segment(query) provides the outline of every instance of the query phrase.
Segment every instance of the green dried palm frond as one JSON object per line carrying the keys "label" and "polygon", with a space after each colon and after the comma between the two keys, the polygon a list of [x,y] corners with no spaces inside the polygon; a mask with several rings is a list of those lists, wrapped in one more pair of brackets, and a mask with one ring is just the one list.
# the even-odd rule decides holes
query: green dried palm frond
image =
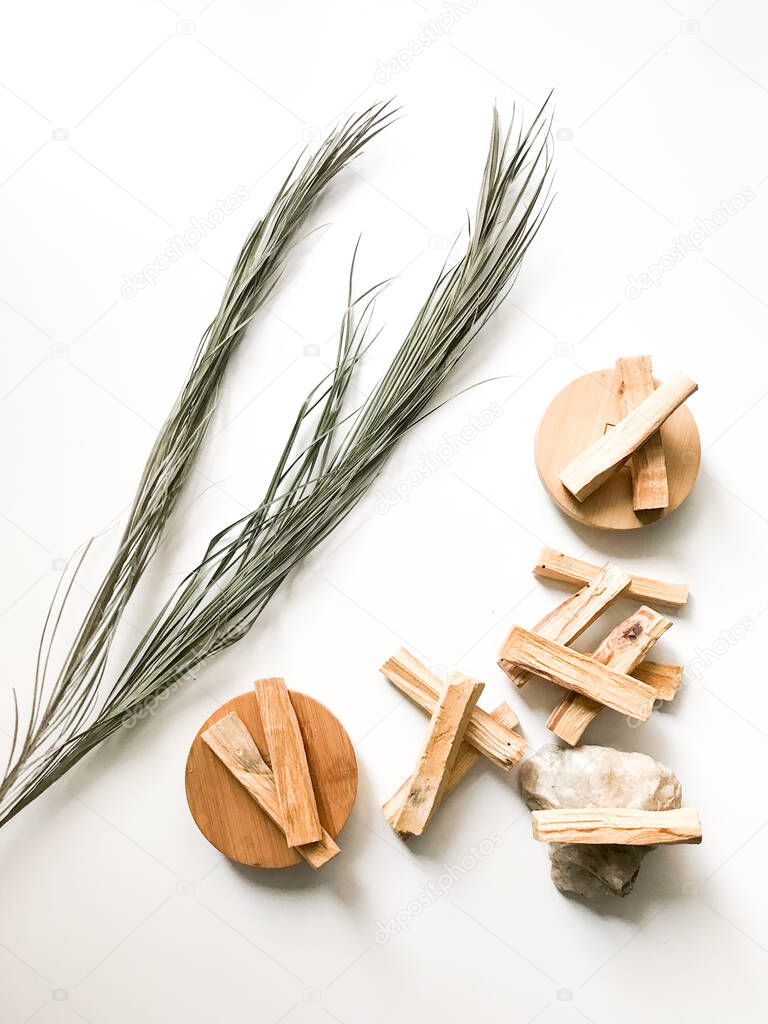
{"label": "green dried palm frond", "polygon": [[335,369],[304,401],[261,504],[253,511],[212,538],[204,559],[179,585],[135,649],[109,694],[101,699],[87,726],[73,730],[37,758],[0,804],[2,825],[153,699],[182,680],[209,657],[235,643],[247,633],[293,568],[342,522],[366,492],[400,438],[432,409],[438,392],[514,282],[522,260],[548,209],[550,176],[549,121],[545,104],[528,130],[502,136],[496,111],[475,219],[462,258],[440,273],[384,376],[360,408],[349,416],[344,411],[356,367],[364,351],[376,288],[354,302],[350,298],[341,329]]}
{"label": "green dried palm frond", "polygon": [[0,786],[0,804],[26,775],[40,752],[73,736],[88,719],[97,699],[115,634],[124,611],[157,548],[164,529],[188,479],[205,436],[228,363],[257,311],[264,305],[280,275],[290,248],[294,245],[312,207],[333,178],[360,150],[391,122],[395,112],[389,103],[379,103],[337,127],[303,163],[298,159],[274,196],[264,217],[253,228],[243,246],[227,284],[217,314],[202,337],[187,380],[155,442],[143,472],[118,549],[78,631],[55,682],[48,688],[47,675],[52,647],[76,574],[91,545],[87,545],[66,588],[57,592],[45,623],[39,649],[30,712],[22,735],[15,693],[12,744],[4,779]]}

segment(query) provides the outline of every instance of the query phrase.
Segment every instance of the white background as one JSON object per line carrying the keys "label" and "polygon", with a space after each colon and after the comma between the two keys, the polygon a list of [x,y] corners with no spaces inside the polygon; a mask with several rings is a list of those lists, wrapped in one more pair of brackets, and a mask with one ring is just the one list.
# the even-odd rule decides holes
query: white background
{"label": "white background", "polygon": [[[476,196],[494,98],[505,116],[532,110],[555,87],[557,200],[508,303],[479,340],[453,387],[506,374],[450,403],[402,444],[370,498],[286,586],[251,635],[131,731],[117,736],[0,833],[0,1022],[50,1024],[241,1020],[275,1023],[489,1020],[560,1024],[761,1019],[768,954],[768,908],[763,880],[768,848],[765,546],[768,518],[765,476],[768,186],[766,8],[750,0],[514,3],[485,0],[453,10],[446,34],[414,54],[422,24],[445,10],[435,2],[136,2],[4,3],[0,50],[1,385],[0,630],[3,728],[10,724],[10,687],[28,696],[37,635],[64,561],[92,534],[100,535],[74,600],[82,611],[106,564],[153,438],[176,394],[242,240],[302,147],[345,113],[396,93],[406,115],[336,182],[310,226],[325,225],[292,255],[284,281],[233,362],[207,447],[142,601],[131,607],[122,652],[182,570],[194,564],[210,534],[254,505],[300,399],[330,364],[352,246],[362,230],[359,285],[396,275],[376,313],[385,330],[359,384],[370,385],[403,335]],[[558,695],[543,681],[512,694],[494,659],[511,623],[531,625],[564,594],[529,574],[542,543],[599,561],[612,556],[633,570],[690,584],[693,598],[659,646],[657,658],[689,666],[680,699],[638,730],[605,712],[588,738],[660,757],[680,775],[686,802],[702,810],[705,843],[650,854],[632,896],[588,905],[563,898],[550,883],[547,850],[534,842],[514,778],[480,767],[444,805],[424,840],[405,847],[390,833],[379,808],[412,766],[426,722],[376,671],[401,642],[434,666],[456,667],[486,681],[485,708],[510,700],[534,749],[548,740],[544,722]],[[229,864],[198,833],[184,803],[185,753],[198,726],[217,705],[270,673],[328,703],[349,731],[359,756],[360,792],[336,861],[321,871],[253,872]],[[535,425],[551,397],[575,376],[648,351],[660,376],[681,368],[701,384],[690,404],[702,432],[703,468],[691,500],[663,525],[630,535],[597,534],[562,519],[539,485],[531,456]],[[144,291],[126,299],[124,285],[239,187],[249,198]],[[406,481],[424,456],[489,408],[494,422],[415,487]],[[465,856],[473,866],[426,910],[406,923],[408,903]],[[698,238],[700,247],[659,275],[679,237]],[[750,202],[712,227],[714,214],[745,188]],[[401,913],[405,927],[383,943],[376,927]],[[637,294],[626,286],[651,268],[658,282]],[[631,611],[624,601],[590,639]],[[745,621],[747,637],[731,643],[722,633]],[[405,483],[403,500],[386,508],[386,492]],[[497,835],[491,855],[470,852]]]}

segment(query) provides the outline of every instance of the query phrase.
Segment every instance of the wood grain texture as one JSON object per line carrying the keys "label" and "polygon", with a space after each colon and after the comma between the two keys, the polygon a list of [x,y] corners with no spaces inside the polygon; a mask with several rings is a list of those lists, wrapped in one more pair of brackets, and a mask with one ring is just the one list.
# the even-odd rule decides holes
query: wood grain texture
{"label": "wood grain texture", "polygon": [[[550,579],[562,582],[580,585],[592,582],[602,570],[600,566],[566,555],[551,548],[543,548],[533,572],[537,577]],[[685,584],[669,583],[636,575],[631,575],[629,585],[624,593],[624,597],[631,597],[642,601],[676,608],[684,606],[688,601],[689,589]]]}
{"label": "wood grain texture", "polygon": [[652,711],[655,694],[652,688],[628,675],[616,671],[596,661],[590,657],[548,640],[520,627],[516,627],[511,633],[506,649],[509,660],[524,667],[546,679],[591,698],[608,707],[642,721],[647,720]]}
{"label": "wood grain texture", "polygon": [[646,845],[678,843],[700,843],[703,838],[699,812],[691,808],[683,808],[661,811],[638,810],[626,808],[589,808],[583,809],[561,808],[557,809],[534,811],[532,815],[533,838],[548,843],[591,844]]}
{"label": "wood grain texture", "polygon": [[[288,827],[280,801],[275,775],[265,761],[241,719],[233,711],[215,722],[202,733],[202,739],[230,772],[288,839],[287,831]],[[339,848],[331,836],[320,827],[317,840],[313,840],[305,844],[289,843],[312,867],[319,868],[339,853]]]}
{"label": "wood grain texture", "polygon": [[427,738],[415,770],[408,784],[408,789],[395,817],[393,828],[402,836],[417,836],[423,834],[448,788],[449,781],[474,707],[484,688],[484,684],[455,674],[444,688],[431,719]]}
{"label": "wood grain texture", "polygon": [[267,748],[281,813],[282,825],[289,846],[296,847],[320,841],[323,831],[320,822],[299,726],[284,680],[276,676],[255,681],[254,687],[267,742]]}
{"label": "wood grain texture", "polygon": [[[540,479],[552,499],[566,515],[586,525],[612,530],[627,530],[641,528],[661,520],[678,508],[693,488],[699,469],[701,449],[697,427],[689,409],[684,405],[677,409],[660,428],[666,460],[670,502],[664,510],[636,511],[633,506],[632,476],[629,466],[621,468],[585,501],[580,502],[569,493],[559,480],[560,471],[576,456],[618,422],[623,415],[615,377],[615,367],[586,375],[569,384],[551,402],[538,427],[535,445],[535,460]],[[648,596],[637,594],[638,599],[648,600]]]}
{"label": "wood grain texture", "polygon": [[[632,455],[631,466],[633,489],[633,506],[636,511],[661,509],[670,504],[665,455],[660,430],[656,430]],[[641,356],[618,358],[616,365],[623,415],[627,415],[655,390],[651,356]]]}
{"label": "wood grain texture", "polygon": [[653,688],[657,699],[669,701],[675,698],[682,680],[684,671],[683,666],[668,665],[649,661],[643,661],[633,669],[630,674]]}
{"label": "wood grain texture", "polygon": [[[202,732],[231,711],[235,712],[243,722],[262,755],[268,750],[255,693],[251,691],[226,702],[203,723],[191,746],[187,761],[185,780],[186,796],[194,820],[209,842],[226,856],[245,865],[272,868],[285,867],[302,862],[301,855],[287,845],[285,836],[202,740]],[[334,715],[321,703],[304,694],[290,691],[290,699],[297,716],[307,758],[321,824],[331,837],[337,837],[352,810],[357,790],[357,764],[354,749],[346,732]]]}
{"label": "wood grain texture", "polygon": [[[505,770],[509,770],[521,760],[527,748],[527,741],[509,728],[502,725],[481,708],[475,707],[466,730],[466,741],[491,761]],[[446,684],[404,648],[400,649],[383,664],[380,670],[399,690],[431,716]]]}
{"label": "wood grain texture", "polygon": [[[592,654],[594,660],[619,672],[630,674],[672,623],[650,608],[643,606],[611,631]],[[571,692],[566,694],[550,715],[546,727],[571,745],[578,743],[587,727],[602,709],[602,705],[580,694]]]}
{"label": "wood grain texture", "polygon": [[[482,754],[465,740],[462,744],[452,770],[442,799],[456,787],[459,783],[482,758]],[[411,780],[409,776],[401,785],[393,796],[388,799],[383,806],[383,810],[389,824],[393,827],[396,816],[408,792]],[[490,715],[493,719],[507,728],[514,729],[519,723],[518,716],[506,702],[502,702]]]}
{"label": "wood grain texture", "polygon": [[560,474],[561,483],[581,503],[605,482],[653,433],[659,429],[665,420],[697,390],[698,385],[683,373],[675,373],[665,380],[662,384],[616,424],[567,464]]}
{"label": "wood grain texture", "polygon": [[[555,642],[568,645],[586,630],[628,587],[631,579],[629,574],[608,562],[595,575],[589,583],[550,612],[533,627],[533,631]],[[499,655],[498,664],[517,687],[522,688],[532,675],[523,668],[512,665],[505,655],[503,646]]]}

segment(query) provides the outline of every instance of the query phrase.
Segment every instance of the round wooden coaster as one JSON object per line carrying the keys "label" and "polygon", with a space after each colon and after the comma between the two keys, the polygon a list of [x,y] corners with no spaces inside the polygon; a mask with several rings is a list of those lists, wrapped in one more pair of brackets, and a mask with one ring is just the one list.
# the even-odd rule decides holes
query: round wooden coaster
{"label": "round wooden coaster", "polygon": [[633,509],[631,471],[627,463],[582,503],[578,501],[561,485],[559,474],[572,459],[623,417],[612,368],[585,375],[565,387],[553,400],[541,420],[535,440],[535,460],[542,483],[559,508],[573,519],[586,525],[615,530],[635,529],[663,519],[678,507],[692,491],[699,469],[701,452],[698,430],[692,415],[684,404],[666,420],[661,429],[668,474],[669,506],[661,510],[637,512]]}
{"label": "round wooden coaster", "polygon": [[[262,753],[268,752],[255,693],[250,692],[238,696],[221,706],[201,727],[191,746],[187,760],[185,782],[187,801],[196,824],[208,841],[227,857],[248,866],[271,868],[285,867],[301,862],[302,858],[288,846],[283,834],[227,770],[201,738],[201,734],[216,720],[233,710],[242,719]],[[348,818],[356,797],[358,776],[356,756],[348,735],[334,715],[323,705],[305,694],[289,691],[304,743],[320,819],[323,826],[331,836],[336,837]]]}

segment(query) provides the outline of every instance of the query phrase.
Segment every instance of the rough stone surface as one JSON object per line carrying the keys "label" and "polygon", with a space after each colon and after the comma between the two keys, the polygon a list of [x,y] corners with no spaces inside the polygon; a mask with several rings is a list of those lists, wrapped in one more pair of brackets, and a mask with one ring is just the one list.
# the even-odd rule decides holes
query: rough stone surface
{"label": "rough stone surface", "polygon": [[[680,783],[671,770],[648,755],[618,751],[612,748],[593,746],[562,748],[552,745],[543,748],[521,766],[520,781],[523,796],[530,809],[581,807],[623,807],[652,810],[667,810],[682,806]],[[561,892],[590,898],[609,895],[627,895],[633,888],[643,858],[653,847],[634,847],[611,845],[552,844],[550,850],[553,883]]]}

